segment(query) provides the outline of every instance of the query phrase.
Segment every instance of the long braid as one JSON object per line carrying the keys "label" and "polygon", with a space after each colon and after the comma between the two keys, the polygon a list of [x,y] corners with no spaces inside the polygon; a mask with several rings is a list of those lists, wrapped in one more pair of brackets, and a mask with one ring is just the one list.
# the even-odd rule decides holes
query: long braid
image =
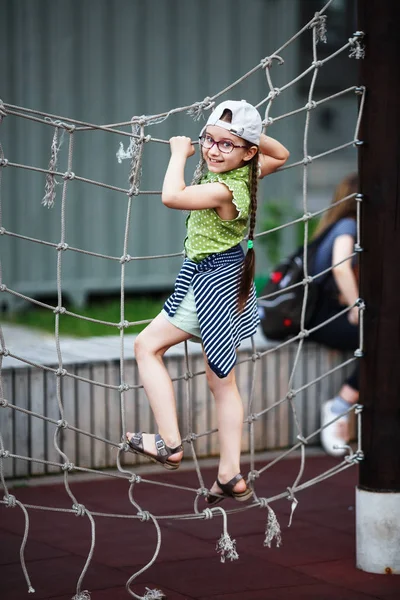
{"label": "long braid", "polygon": [[254,234],[256,221],[257,201],[258,179],[258,151],[255,156],[252,158],[250,166],[250,214],[248,240],[248,248],[242,269],[239,287],[238,303],[239,311],[243,310],[247,301],[251,288],[255,273],[255,252],[253,246]]}
{"label": "long braid", "polygon": [[202,154],[202,152],[198,163],[194,172],[192,180],[191,185],[197,185],[200,181],[205,172],[206,168],[206,162]]}

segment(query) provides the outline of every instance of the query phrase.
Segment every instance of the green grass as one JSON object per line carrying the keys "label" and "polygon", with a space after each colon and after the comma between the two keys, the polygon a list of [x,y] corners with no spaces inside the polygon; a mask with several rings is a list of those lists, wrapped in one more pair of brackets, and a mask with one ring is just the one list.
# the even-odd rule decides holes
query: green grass
{"label": "green grass", "polygon": [[[55,315],[50,309],[34,306],[27,309],[1,315],[2,323],[11,323],[36,328],[43,331],[54,332],[55,324]],[[66,336],[87,337],[107,335],[119,335],[118,327],[93,322],[62,314],[59,319],[60,325],[60,334]],[[84,309],[66,305],[67,310],[76,314],[112,323],[120,323],[120,303],[119,299],[92,300]],[[160,311],[164,303],[164,299],[156,299],[149,297],[127,298],[125,302],[125,320],[131,322],[154,318]],[[128,334],[140,332],[147,324],[141,324],[124,329]]]}

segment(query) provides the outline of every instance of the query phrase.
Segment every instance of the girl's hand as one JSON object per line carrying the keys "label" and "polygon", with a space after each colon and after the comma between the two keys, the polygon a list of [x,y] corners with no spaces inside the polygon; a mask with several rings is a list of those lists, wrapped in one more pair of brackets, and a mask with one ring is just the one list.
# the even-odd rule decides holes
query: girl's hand
{"label": "girl's hand", "polygon": [[190,138],[185,136],[175,136],[169,139],[171,152],[172,154],[176,153],[184,155],[187,158],[195,154],[195,149],[192,143]]}

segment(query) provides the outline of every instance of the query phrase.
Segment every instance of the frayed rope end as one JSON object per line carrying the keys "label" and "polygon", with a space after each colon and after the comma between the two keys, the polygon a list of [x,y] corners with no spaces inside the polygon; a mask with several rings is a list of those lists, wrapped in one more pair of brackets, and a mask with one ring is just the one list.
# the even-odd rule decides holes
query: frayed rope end
{"label": "frayed rope end", "polygon": [[166,598],[165,594],[160,590],[156,589],[150,590],[152,589],[146,588],[146,592],[145,596],[143,596],[142,600],[162,600]]}
{"label": "frayed rope end", "polygon": [[91,596],[89,591],[85,590],[75,595],[72,599],[73,600],[91,600]]}
{"label": "frayed rope end", "polygon": [[218,542],[216,547],[217,553],[221,554],[221,562],[224,563],[226,559],[233,561],[234,560],[238,560],[239,556],[236,550],[236,541],[230,538],[229,534],[222,534]]}
{"label": "frayed rope end", "polygon": [[275,513],[272,508],[268,505],[268,516],[267,525],[265,533],[265,537],[263,545],[271,548],[272,541],[275,539],[276,546],[277,548],[282,545],[281,530],[280,526]]}

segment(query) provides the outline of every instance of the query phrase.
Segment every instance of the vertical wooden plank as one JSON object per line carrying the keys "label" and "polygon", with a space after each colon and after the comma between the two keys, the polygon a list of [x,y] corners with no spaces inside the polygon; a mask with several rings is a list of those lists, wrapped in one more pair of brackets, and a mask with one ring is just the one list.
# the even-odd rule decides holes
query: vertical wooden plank
{"label": "vertical wooden plank", "polygon": [[[104,438],[107,436],[106,425],[106,391],[104,387],[94,385],[93,394],[93,433]],[[93,442],[93,462],[92,467],[97,469],[106,467],[106,446],[104,442],[94,439]],[[103,362],[98,364],[94,364],[92,373],[95,381],[105,383],[105,366]]]}
{"label": "vertical wooden plank", "polygon": [[[29,456],[30,452],[29,425],[29,418],[27,414],[15,410],[15,437],[14,452],[21,456]],[[14,402],[18,407],[28,409],[28,384],[27,369],[21,368],[16,371],[15,378],[15,398]],[[30,466],[26,460],[18,459],[15,466],[15,476],[26,476],[29,474]]]}
{"label": "vertical wooden plank", "polygon": [[[4,449],[12,454],[14,447],[14,426],[15,410],[7,406],[5,407],[0,407],[0,431],[3,439]],[[14,404],[13,383],[13,369],[2,369],[2,380],[4,397],[10,404]],[[10,458],[3,458],[3,467],[5,477],[12,477],[15,475],[14,470],[14,460]]]}
{"label": "vertical wooden plank", "polygon": [[[57,397],[57,376],[50,372],[45,372],[45,413],[47,417],[53,419],[57,422],[60,418],[60,412]],[[45,427],[45,444],[46,460],[62,463],[63,459],[57,450],[54,444],[54,437],[57,427],[54,423],[46,422]],[[46,472],[51,473],[60,472],[60,468],[50,465],[46,465]],[[60,445],[62,432],[57,438]]]}
{"label": "vertical wooden plank", "polygon": [[[108,389],[107,396],[106,414],[108,414],[108,432],[107,437],[116,443],[119,444],[121,440],[121,424],[120,401],[120,395],[118,391],[112,389]],[[107,382],[111,385],[119,385],[120,377],[119,368],[119,364],[117,361],[113,361],[106,364]],[[108,450],[107,466],[111,467],[115,467],[116,463],[116,451],[112,446]]]}
{"label": "vertical wooden plank", "polygon": [[[150,432],[149,425],[147,424],[147,429],[138,424],[142,419],[142,412],[143,408],[140,403],[147,403],[147,398],[142,390],[140,394],[135,390],[131,390],[123,393],[123,397],[125,409],[126,429],[131,432],[142,431]],[[135,369],[135,361],[131,360],[129,361],[125,361],[125,383],[132,385],[138,385],[138,376],[137,369]],[[124,457],[125,464],[134,465],[138,463],[138,457],[132,453],[127,452]],[[118,411],[120,411],[121,401],[121,395],[116,393],[115,393],[115,403],[118,404]],[[121,438],[125,439],[125,431],[123,432],[120,427],[119,436],[119,442]],[[140,401],[137,399],[140,395]]]}
{"label": "vertical wooden plank", "polygon": [[[90,432],[91,430],[91,412],[90,408],[91,390],[91,384],[84,381],[78,380],[76,386],[77,412],[77,422],[80,430]],[[89,467],[91,463],[91,441],[90,437],[84,434],[78,434],[78,446],[77,465],[87,467]],[[90,378],[90,370],[88,365],[77,365],[77,375],[84,378]]]}
{"label": "vertical wooden plank", "polygon": [[[65,419],[70,426],[78,427],[76,412],[76,407],[77,403],[76,392],[77,384],[76,380],[72,377],[67,376],[62,378],[62,397]],[[67,456],[70,463],[77,464],[77,441],[79,434],[74,431],[67,428],[63,433],[63,451]],[[75,365],[68,365],[68,371],[72,374],[76,373]]]}
{"label": "vertical wooden plank", "polygon": [[[277,420],[276,424],[279,436],[277,445],[280,449],[289,445],[289,441],[290,421],[289,422],[290,407],[287,399],[278,406],[276,416],[277,416]],[[278,369],[279,377],[279,390],[278,397],[280,401],[283,398],[287,392],[290,373],[290,368],[291,364],[290,359],[290,346],[286,346],[279,352],[278,359],[279,365]]]}
{"label": "vertical wooden plank", "polygon": [[[44,415],[44,398],[45,390],[44,381],[45,373],[40,369],[31,368],[30,381],[30,399],[31,411],[40,415]],[[45,421],[39,417],[32,416],[30,420],[31,449],[33,457],[45,460],[45,445],[44,441],[45,435]],[[45,464],[32,462],[31,467],[31,473],[37,475],[45,473]]]}
{"label": "vertical wooden plank", "polygon": [[[207,429],[207,416],[206,397],[204,393],[204,388],[203,383],[206,375],[198,375],[192,379],[191,392],[192,396],[192,413],[193,417],[192,428],[193,432],[197,434],[204,433]],[[196,439],[194,446],[197,457],[207,456],[207,448],[208,444],[206,435]],[[192,356],[191,367],[194,373],[198,373],[204,370],[204,361],[202,356],[196,355],[197,356]]]}

